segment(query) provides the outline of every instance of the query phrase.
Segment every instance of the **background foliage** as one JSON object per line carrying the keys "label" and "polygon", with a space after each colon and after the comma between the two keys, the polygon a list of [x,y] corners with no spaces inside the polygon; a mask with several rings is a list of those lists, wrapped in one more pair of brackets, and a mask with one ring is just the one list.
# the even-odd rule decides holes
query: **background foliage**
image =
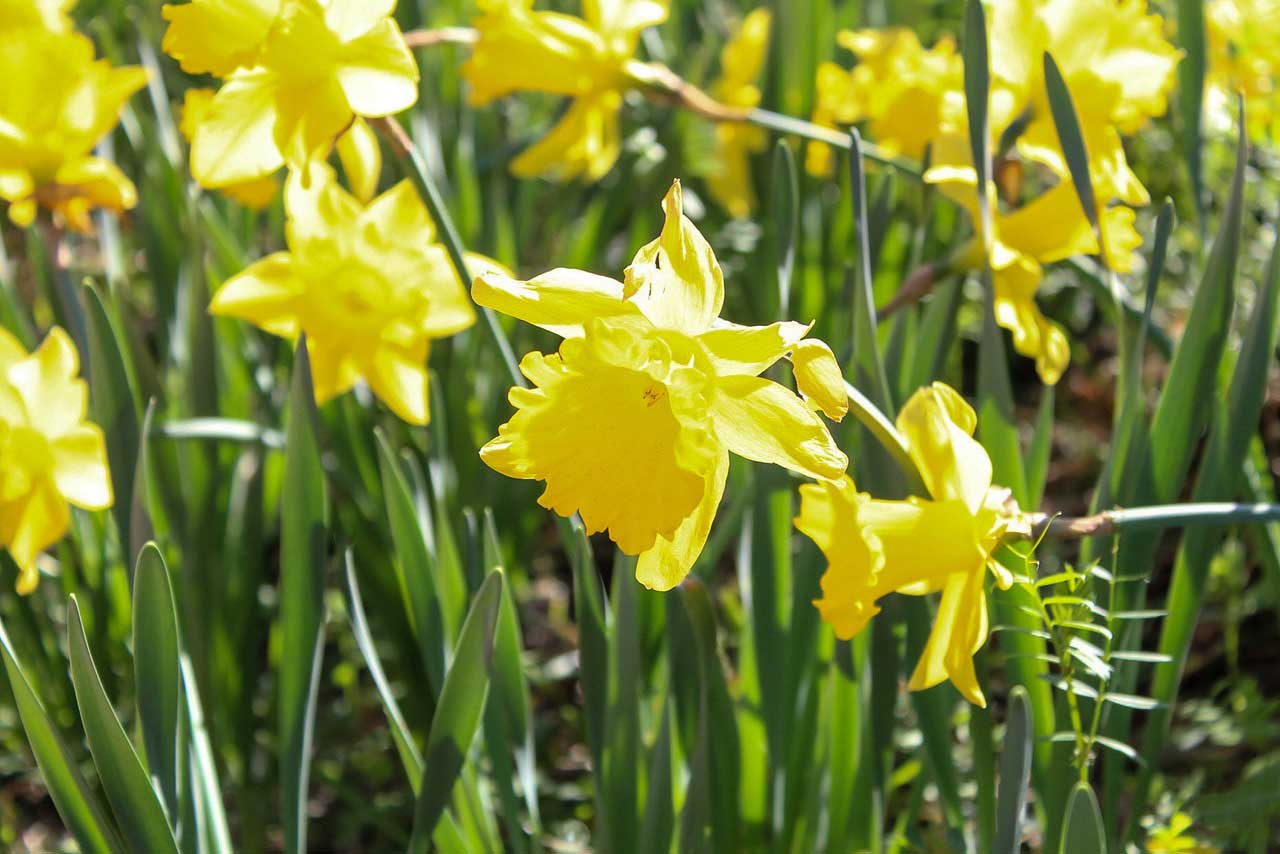
{"label": "background foliage", "polygon": [[[72,331],[88,366],[94,416],[107,432],[118,505],[111,514],[79,515],[35,595],[0,594],[5,688],[0,690],[0,841],[11,850],[162,851],[606,850],[611,851],[1094,851],[1155,844],[1178,812],[1195,822],[1191,835],[1229,850],[1268,851],[1280,844],[1279,524],[1055,542],[1001,559],[1025,581],[994,597],[997,632],[979,659],[991,707],[969,707],[948,684],[914,695],[901,689],[929,629],[927,603],[897,596],[853,643],[837,642],[811,605],[824,564],[812,542],[794,535],[795,485],[782,471],[735,464],[716,528],[690,582],[666,595],[639,588],[630,561],[537,508],[538,484],[505,480],[481,464],[475,451],[506,417],[508,376],[480,326],[433,348],[433,424],[410,429],[360,392],[314,410],[307,365],[278,340],[204,311],[221,281],[283,244],[280,202],[258,214],[191,186],[174,113],[190,80],[161,54],[159,4],[82,0],[74,15],[105,56],[151,70],[107,147],[140,188],[138,209],[56,249],[38,231],[4,227],[0,321],[29,343],[53,320]],[[1139,213],[1147,269],[1122,281],[1124,323],[1143,337],[1131,396],[1117,399],[1116,305],[1096,264],[1074,260],[1053,268],[1042,306],[1071,330],[1073,365],[1057,388],[1047,388],[984,317],[978,279],[945,279],[924,302],[876,325],[858,276],[866,262],[875,303],[883,306],[916,263],[945,256],[970,228],[956,208],[907,175],[872,166],[865,177],[867,235],[860,237],[848,168],[834,184],[796,172],[799,141],[787,138],[754,165],[763,208],[753,220],[730,221],[699,189],[710,166],[711,127],[699,118],[634,96],[625,106],[625,154],[607,178],[591,186],[513,180],[505,164],[556,117],[557,100],[516,96],[479,111],[467,107],[458,71],[464,46],[419,50],[423,96],[406,119],[468,246],[528,275],[561,265],[616,275],[661,225],[659,201],[673,177],[685,178],[686,210],[713,243],[728,281],[726,315],[744,323],[815,319],[853,379],[888,414],[917,386],[941,378],[977,401],[983,441],[1022,507],[1069,514],[1185,499],[1276,501],[1280,459],[1280,395],[1274,370],[1277,282],[1268,265],[1280,188],[1275,148],[1241,147],[1210,122],[1197,142],[1187,98],[1133,142],[1131,161],[1158,204]],[[815,64],[834,55],[838,27],[901,24],[931,38],[965,31],[961,2],[778,2],[762,106],[799,118],[810,114]],[[672,0],[670,20],[644,37],[644,50],[698,84],[710,80],[731,22],[749,7],[725,0]],[[880,448],[850,418],[839,433],[863,489],[902,496],[906,485]],[[471,4],[406,0],[396,12],[404,28],[466,24]],[[517,323],[506,328],[517,352],[555,347],[550,335]],[[1164,656],[1191,647],[1181,686]],[[16,568],[0,556],[0,589],[11,591]],[[1205,188],[1201,205],[1191,187],[1192,160]],[[384,188],[402,167],[388,154]],[[1170,26],[1188,13],[1164,4]]]}

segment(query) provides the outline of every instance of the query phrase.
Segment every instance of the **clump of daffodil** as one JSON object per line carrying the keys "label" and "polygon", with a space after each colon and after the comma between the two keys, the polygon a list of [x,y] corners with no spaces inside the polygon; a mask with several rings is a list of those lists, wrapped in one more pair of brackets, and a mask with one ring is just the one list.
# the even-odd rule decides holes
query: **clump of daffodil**
{"label": "clump of daffodil", "polygon": [[[332,169],[316,161],[305,170],[291,171],[285,187],[288,251],[269,255],[227,281],[216,294],[209,309],[215,314],[245,319],[272,334],[293,340],[305,333],[317,402],[322,404],[362,381],[400,417],[414,425],[428,422],[427,358],[431,339],[450,336],[472,325],[476,316],[443,246],[437,244],[429,215],[410,182],[403,181],[365,205],[337,184]],[[474,270],[503,269],[491,260],[471,255]]]}
{"label": "clump of daffodil", "polygon": [[[754,461],[778,464],[812,479],[841,477],[848,464],[814,407],[836,419],[844,416],[848,402],[835,358],[823,342],[805,339],[809,326],[788,322],[745,328],[718,319],[724,294],[721,269],[708,243],[682,211],[678,181],[662,201],[666,217],[661,235],[638,252],[621,281],[568,268],[553,270],[527,282],[491,275],[479,276],[472,287],[477,302],[565,337],[556,354],[528,353],[519,366],[535,387],[511,389],[510,399],[517,411],[481,451],[482,460],[503,475],[546,482],[539,503],[565,517],[579,512],[588,532],[606,531],[624,553],[638,555],[637,578],[645,586],[666,591],[683,580],[702,550],[723,492],[730,451]],[[810,402],[759,374],[791,353],[797,383]]]}
{"label": "clump of daffodil", "polygon": [[146,84],[146,74],[141,67],[113,67],[105,60],[94,60],[94,44],[82,35],[66,29],[57,16],[66,11],[60,6],[14,4],[3,11],[26,8],[40,25],[0,26],[0,80],[5,81],[0,87],[0,197],[9,202],[9,218],[19,226],[30,225],[41,205],[52,212],[57,220],[78,231],[91,230],[90,211],[97,206],[117,211],[134,207],[138,196],[134,185],[115,164],[91,154],[101,138],[112,130],[128,97]]}
{"label": "clump of daffodil", "polygon": [[113,502],[104,437],[99,427],[86,421],[88,388],[80,378],[77,352],[67,333],[55,327],[32,354],[14,337],[0,328],[0,547],[6,548],[19,569],[17,591],[24,594],[33,591],[38,582],[37,556],[64,536],[70,523],[70,504],[88,510],[107,510]]}
{"label": "clump of daffodil", "polygon": [[511,161],[512,173],[522,177],[545,177],[566,182],[580,176],[596,181],[611,169],[620,152],[619,114],[625,91],[636,83],[630,70],[641,31],[667,18],[667,0],[584,0],[584,18],[533,9],[534,0],[479,0],[480,15],[474,23],[478,38],[470,58],[463,67],[463,74],[470,84],[472,104],[483,105],[513,92],[544,92],[574,99],[560,121],[544,137]]}
{"label": "clump of daffodil", "polygon": [[163,6],[163,14],[170,22],[162,45],[189,73],[210,73],[224,80],[193,132],[191,156],[191,173],[202,186],[218,189],[268,176],[286,163],[299,167],[311,159],[324,157],[357,117],[384,117],[405,110],[417,100],[418,68],[392,15],[395,0],[262,0],[248,3],[235,0],[194,0],[188,4]]}
{"label": "clump of daffodil", "polygon": [[[755,209],[757,201],[751,178],[750,155],[765,150],[769,143],[764,129],[741,122],[720,122],[715,126],[714,169],[706,178],[710,194],[735,217],[745,217]],[[711,94],[721,105],[750,110],[758,106],[762,96],[757,84],[767,57],[771,19],[770,10],[762,7],[752,11],[743,19],[736,32],[721,51],[721,77],[711,86]]]}
{"label": "clump of daffodil", "polygon": [[1275,0],[1211,0],[1205,8],[1209,60],[1206,82],[1206,90],[1211,113],[1226,116],[1226,124],[1234,119],[1236,96],[1243,96],[1251,135],[1258,140],[1269,139],[1274,143],[1280,140],[1280,3]]}
{"label": "clump of daffodil", "polygon": [[[946,36],[926,51],[914,32],[903,27],[883,30],[840,31],[836,43],[856,56],[857,63],[850,71],[831,61],[818,65],[813,123],[832,128],[866,122],[868,134],[886,154],[899,154],[919,160],[940,127],[963,109],[963,67],[953,39]],[[817,177],[830,176],[834,167],[834,157],[829,145],[814,141],[807,146],[806,169]]]}
{"label": "clump of daffodil", "polygon": [[1013,576],[993,559],[993,552],[1006,535],[1027,533],[1027,525],[1009,500],[1009,491],[992,485],[992,464],[985,450],[973,437],[977,415],[958,393],[940,382],[916,392],[902,409],[896,425],[930,495],[901,501],[879,500],[858,491],[851,479],[802,486],[797,528],[816,542],[830,563],[821,580],[822,597],[815,601],[822,617],[842,640],[860,633],[879,610],[875,601],[892,592],[921,596],[939,590],[942,595],[933,629],[908,686],[913,690],[923,690],[949,679],[971,703],[986,705],[971,659],[987,638],[989,625],[984,586],[989,571],[1002,589],[1011,586]]}

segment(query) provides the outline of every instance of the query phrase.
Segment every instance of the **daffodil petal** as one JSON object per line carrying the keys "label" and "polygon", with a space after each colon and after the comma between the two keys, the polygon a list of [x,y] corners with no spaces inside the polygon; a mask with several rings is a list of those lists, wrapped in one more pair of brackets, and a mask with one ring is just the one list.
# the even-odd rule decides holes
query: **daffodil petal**
{"label": "daffodil petal", "polygon": [[53,476],[58,492],[74,505],[89,510],[106,510],[113,504],[112,486],[110,481],[104,436],[100,428],[91,424],[82,424],[59,436],[52,443],[54,465]]}
{"label": "daffodil petal", "polygon": [[618,116],[622,97],[612,89],[577,97],[564,115],[545,136],[520,153],[511,163],[511,172],[517,176],[527,178],[541,177],[556,181],[567,182],[580,176],[590,181],[598,180],[608,173],[618,158],[621,146]]}
{"label": "daffodil petal", "polygon": [[636,569],[636,578],[645,587],[661,591],[669,590],[679,584],[688,574],[704,547],[723,494],[729,466],[728,451],[720,453],[715,469],[704,477],[704,491],[702,499],[694,510],[680,525],[671,538],[659,534],[653,546],[639,556]]}
{"label": "daffodil petal", "polygon": [[909,683],[910,690],[923,690],[949,679],[966,699],[977,706],[986,707],[985,699],[973,665],[973,656],[986,640],[988,632],[988,621],[983,572],[959,572],[950,576],[944,588],[932,631]]}
{"label": "daffodil petal", "polygon": [[326,157],[339,136],[346,131],[355,116],[338,80],[325,79],[320,81],[310,81],[301,86],[288,86],[279,89],[275,106],[277,114],[273,134],[274,141],[285,161],[296,167],[305,167],[310,161]]}
{"label": "daffodil petal", "polygon": [[370,31],[383,19],[391,15],[394,11],[396,4],[395,0],[330,0],[325,6],[324,17],[327,27],[343,41],[350,41]]}
{"label": "daffodil petal", "polygon": [[210,312],[220,316],[235,317],[252,323],[275,335],[290,339],[296,338],[300,332],[295,304],[302,289],[294,273],[292,258],[288,253],[280,252],[268,256],[252,265],[223,284],[210,304]]}
{"label": "daffodil petal", "polygon": [[284,162],[284,156],[276,142],[274,133],[277,120],[277,82],[274,74],[263,69],[238,74],[227,81],[214,97],[204,121],[198,127],[191,147],[191,168],[193,176],[203,186],[213,188],[255,179],[276,171]]}
{"label": "daffodil petal", "polygon": [[407,353],[394,348],[383,347],[376,352],[367,380],[374,393],[402,419],[411,424],[426,425],[429,420],[428,372],[426,368],[425,341],[420,353]]}
{"label": "daffodil petal", "polygon": [[54,327],[30,357],[11,366],[8,371],[8,381],[23,399],[30,424],[46,436],[60,436],[75,427],[84,417],[87,409],[88,389],[84,382],[76,378],[79,371],[79,358],[73,342],[67,333],[59,327]]}
{"label": "daffodil petal", "polygon": [[706,350],[718,375],[759,375],[787,354],[807,335],[813,324],[801,324],[790,320],[759,327],[747,327],[720,321],[714,327],[698,336],[698,340]]}
{"label": "daffodil petal", "polygon": [[25,500],[11,510],[14,518],[5,520],[8,536],[7,548],[20,570],[17,586],[17,593],[24,595],[33,591],[37,585],[39,577],[35,559],[43,550],[59,540],[65,533],[69,525],[70,515],[68,506],[51,483],[42,480],[36,484]]}
{"label": "daffodil petal", "polygon": [[639,315],[639,308],[623,299],[623,284],[610,278],[568,268],[557,268],[525,282],[492,273],[478,275],[472,285],[472,296],[477,303],[565,337],[582,335],[584,325],[593,319]]}
{"label": "daffodil petal", "polygon": [[692,222],[683,214],[680,182],[676,180],[663,200],[665,220],[661,235],[639,251],[625,272],[625,295],[640,306],[646,315],[656,326],[696,335],[709,329],[720,312],[724,297],[723,274],[710,246]]}
{"label": "daffodil petal", "polygon": [[983,504],[992,479],[992,464],[985,450],[972,436],[977,424],[976,414],[958,393],[943,383],[934,383],[928,387],[920,389],[905,404],[897,419],[897,427],[907,442],[908,450],[933,498],[938,501],[953,500],[963,501],[975,514]]}
{"label": "daffodil petal", "polygon": [[395,20],[387,18],[380,21],[365,34],[343,46],[336,72],[338,81],[349,105],[358,114],[371,117],[388,116],[402,111],[415,104],[418,94],[418,69]]}
{"label": "daffodil petal", "polygon": [[751,376],[728,376],[717,379],[712,412],[717,434],[730,450],[743,457],[759,462],[776,464],[814,479],[834,479],[844,475],[849,460],[838,448],[824,424],[795,394],[773,381]]}
{"label": "daffodil petal", "polygon": [[251,65],[279,11],[279,0],[194,0],[194,2],[178,5],[168,4],[161,7],[162,16],[170,23],[161,44],[164,52],[177,59],[183,70],[191,74],[209,73],[224,78],[238,67]]}
{"label": "daffodil petal", "polygon": [[381,151],[376,134],[363,119],[357,117],[347,131],[338,140],[336,147],[345,174],[354,196],[363,203],[369,203],[376,194],[382,166]]}
{"label": "daffodil petal", "polygon": [[845,386],[844,376],[836,359],[830,348],[825,342],[815,339],[807,339],[798,343],[792,352],[791,359],[798,389],[805,398],[812,401],[827,417],[837,422],[843,419],[849,408],[849,396]]}

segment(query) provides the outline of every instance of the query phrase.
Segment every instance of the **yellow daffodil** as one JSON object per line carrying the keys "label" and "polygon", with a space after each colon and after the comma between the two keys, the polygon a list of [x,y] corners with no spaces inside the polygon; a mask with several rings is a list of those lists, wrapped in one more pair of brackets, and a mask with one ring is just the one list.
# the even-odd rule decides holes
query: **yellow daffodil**
{"label": "yellow daffodil", "polygon": [[[212,313],[244,319],[275,335],[290,339],[306,334],[317,403],[323,403],[363,381],[402,419],[419,425],[428,422],[427,360],[430,340],[455,334],[474,323],[474,312],[442,246],[434,242],[434,227],[410,181],[401,182],[365,206],[338,185],[330,167],[314,161],[306,171],[292,171],[285,185],[288,251],[269,255],[226,282],[213,299]],[[503,269],[494,262],[475,255],[470,260],[476,271]]]}
{"label": "yellow daffodil", "polygon": [[943,591],[932,632],[909,683],[910,690],[923,690],[949,679],[971,703],[986,705],[971,658],[987,639],[988,621],[984,584],[989,569],[1002,589],[1010,586],[1013,577],[991,557],[1004,535],[1027,531],[1021,517],[1009,505],[1007,490],[992,486],[992,465],[987,453],[972,437],[977,422],[974,411],[951,387],[936,383],[915,393],[897,418],[898,428],[931,496],[898,501],[878,500],[858,491],[850,479],[801,486],[801,510],[795,526],[817,544],[830,563],[821,580],[822,598],[815,601],[822,617],[842,640],[860,633],[879,610],[875,601],[892,592],[919,595]]}
{"label": "yellow daffodil", "polygon": [[136,187],[112,162],[91,155],[96,144],[116,123],[127,98],[146,83],[145,71],[138,67],[113,67],[105,60],[95,61],[93,43],[75,32],[55,32],[40,26],[0,30],[0,131],[0,197],[10,202],[9,219],[22,227],[33,222],[38,206],[44,206],[73,229],[90,231],[89,212],[96,206],[118,211],[135,206]]}
{"label": "yellow daffodil", "polygon": [[[995,292],[995,312],[998,323],[1012,333],[1014,346],[1018,353],[1036,360],[1038,374],[1045,384],[1056,384],[1070,360],[1069,344],[1063,329],[1043,316],[1035,302],[1035,294],[1044,276],[1043,265],[1081,254],[1098,254],[1098,244],[1072,184],[1062,182],[1012,212],[994,211],[990,262]],[[1119,272],[1132,271],[1136,248],[1141,244],[1141,237],[1134,228],[1134,211],[1122,205],[1104,210],[1102,228],[1108,263]],[[951,262],[962,269],[980,269],[983,264],[983,244],[978,236],[963,245]],[[968,187],[944,186],[944,191],[969,210],[977,224],[976,194]]]}
{"label": "yellow daffodil", "polygon": [[646,586],[666,591],[684,579],[702,549],[723,492],[730,451],[754,461],[777,464],[816,480],[841,477],[848,462],[811,406],[839,418],[847,404],[834,355],[818,341],[805,348],[805,368],[795,373],[811,405],[781,385],[758,375],[801,345],[809,327],[788,321],[764,327],[739,327],[718,319],[723,297],[722,271],[708,243],[683,213],[678,181],[664,199],[665,223],[660,236],[639,251],[621,281],[576,270],[555,269],[527,282],[483,274],[472,285],[475,301],[565,337],[556,354],[528,353],[519,366],[535,387],[511,389],[510,399],[517,411],[480,453],[487,464],[506,476],[546,482],[539,504],[565,516],[578,512],[589,532],[605,530],[623,552],[638,555],[637,579]]}
{"label": "yellow daffodil", "polygon": [[1153,829],[1146,842],[1144,849],[1147,854],[1219,854],[1220,849],[1216,846],[1198,841],[1190,832],[1193,825],[1191,817],[1182,812],[1177,812],[1171,818],[1168,824]]}
{"label": "yellow daffodil", "polygon": [[20,28],[36,27],[59,33],[72,31],[73,25],[69,13],[76,0],[0,0],[0,33],[10,33]]}
{"label": "yellow daffodil", "polygon": [[[901,28],[882,30],[840,31],[836,43],[854,54],[858,62],[850,72],[833,62],[823,63],[818,67],[814,123],[833,128],[867,122],[867,134],[887,153],[921,159],[929,143],[953,117],[963,111],[963,65],[952,38],[943,38],[926,51],[913,31]],[[808,148],[806,166],[812,175],[829,176],[834,163],[829,145],[812,141]]]}
{"label": "yellow daffodil", "polygon": [[524,177],[541,176],[566,182],[580,176],[597,181],[614,166],[620,151],[619,112],[624,91],[635,82],[626,70],[635,53],[641,31],[666,19],[668,0],[584,0],[584,18],[548,11],[533,11],[534,0],[479,0],[480,15],[474,23],[479,37],[462,71],[471,86],[471,103],[481,106],[513,92],[542,92],[574,98],[566,113],[544,138],[523,151],[511,164],[512,173]]}
{"label": "yellow daffodil", "polygon": [[36,351],[30,354],[12,335],[0,329],[0,545],[7,549],[20,570],[17,587],[19,593],[30,593],[38,583],[37,556],[64,536],[70,521],[69,504],[88,510],[109,509],[113,501],[103,433],[98,426],[86,421],[88,386],[78,377],[79,367],[75,346],[64,331],[55,327]]}
{"label": "yellow daffodil", "polygon": [[1259,140],[1269,138],[1274,142],[1280,141],[1280,0],[1213,0],[1204,7],[1209,46],[1209,64],[1206,85],[1211,110],[1227,116],[1227,123],[1233,119],[1237,93],[1244,97],[1249,130]]}
{"label": "yellow daffodil", "polygon": [[220,188],[262,178],[288,163],[299,167],[312,158],[323,158],[357,116],[382,118],[410,107],[417,99],[418,69],[392,14],[395,0],[242,0],[198,0],[184,5],[162,7],[170,25],[162,45],[189,73],[212,73],[224,79],[192,137],[191,173],[202,186]]}
{"label": "yellow daffodil", "polygon": [[[743,122],[719,122],[715,128],[714,166],[706,181],[711,195],[735,217],[745,217],[755,208],[757,203],[750,172],[750,155],[765,150],[769,140],[763,129]],[[771,15],[769,9],[761,7],[754,10],[743,19],[737,31],[721,51],[721,77],[711,88],[711,94],[723,105],[747,109],[758,107],[761,97],[757,82],[767,57]]]}

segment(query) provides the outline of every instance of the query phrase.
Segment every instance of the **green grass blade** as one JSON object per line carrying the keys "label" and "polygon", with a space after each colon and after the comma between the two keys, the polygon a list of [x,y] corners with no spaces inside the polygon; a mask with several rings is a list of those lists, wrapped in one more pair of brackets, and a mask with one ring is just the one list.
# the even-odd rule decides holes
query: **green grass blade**
{"label": "green grass blade", "polygon": [[964,91],[965,95],[971,156],[975,170],[980,221],[977,225],[989,250],[991,235],[991,214],[988,196],[985,192],[990,175],[989,103],[990,77],[988,35],[984,9],[980,0],[965,0],[964,35],[962,50]]}
{"label": "green grass blade", "polygon": [[575,619],[579,634],[579,663],[586,741],[592,756],[598,759],[603,756],[604,730],[608,692],[608,633],[605,617],[607,606],[592,555],[590,544],[582,530],[565,522],[561,531],[565,535],[573,573],[573,591],[575,606]]}
{"label": "green grass blade", "polygon": [[387,719],[392,739],[415,796],[417,796],[423,773],[423,760],[386,676],[369,629],[355,569],[353,554],[349,549],[345,556],[343,577],[347,608],[354,638],[369,671]]}
{"label": "green grass blade", "polygon": [[1069,798],[1063,823],[1060,850],[1066,854],[1107,854],[1108,848],[1101,814],[1096,797],[1088,784],[1081,782],[1076,785]]}
{"label": "green grass blade", "polygon": [[324,581],[327,556],[326,491],[316,429],[316,409],[305,337],[296,349],[287,428],[281,515],[280,616],[281,650],[278,687],[278,726],[281,791],[281,813],[287,854],[298,854],[306,850],[307,804],[315,710],[323,653],[324,609]]}
{"label": "green grass blade", "polygon": [[137,710],[149,772],[171,818],[179,815],[179,756],[187,749],[178,732],[183,698],[177,616],[167,567],[159,549],[149,542],[140,552],[135,573],[133,605],[133,641]]}
{"label": "green grass blade", "polygon": [[623,854],[636,851],[639,817],[638,771],[640,767],[640,640],[636,614],[639,583],[635,579],[635,558],[618,552],[614,562],[612,598],[613,624],[609,650],[609,698],[606,714],[604,752],[598,773],[601,777],[601,805],[608,850]]}
{"label": "green grass blade", "polygon": [[1043,501],[1052,449],[1055,421],[1055,386],[1043,386],[1038,406],[1034,432],[1025,457],[1028,508],[1039,508]]}
{"label": "green grass blade", "polygon": [[490,573],[475,598],[462,628],[454,658],[445,678],[426,743],[423,777],[414,811],[413,833],[409,849],[414,854],[427,851],[432,833],[449,803],[454,785],[462,771],[470,745],[480,722],[488,690],[502,589],[502,573]]}
{"label": "green grass blade", "polygon": [[100,297],[94,288],[85,287],[85,296],[90,362],[88,367],[91,407],[94,420],[102,429],[106,437],[108,458],[115,501],[113,511],[126,560],[130,559],[141,544],[131,540],[130,516],[140,433],[139,414],[121,343]]}
{"label": "green grass blade", "polygon": [[204,827],[203,837],[208,844],[202,850],[218,854],[232,854],[233,848],[211,740],[205,721],[204,709],[189,657],[184,654],[180,660],[181,664],[189,746],[189,761],[193,787],[197,790]]}
{"label": "green grass blade", "polygon": [[63,740],[33,690],[12,648],[4,627],[0,623],[0,651],[19,717],[48,792],[66,828],[85,854],[123,854],[127,851],[116,829],[83,777]]}
{"label": "green grass blade", "polygon": [[789,318],[790,296],[798,236],[799,210],[799,194],[797,172],[794,156],[786,140],[780,140],[775,144],[772,166],[771,204],[772,208],[771,233],[775,242],[775,265],[777,272],[778,306],[777,317]]}
{"label": "green grass blade", "polygon": [[669,854],[675,823],[673,800],[671,704],[668,700],[663,703],[663,712],[658,734],[654,743],[650,762],[644,814],[639,840],[639,854]]}
{"label": "green grass blade", "polygon": [[68,611],[68,639],[71,674],[86,738],[106,794],[128,845],[133,851],[177,854],[177,845],[166,819],[164,809],[133,746],[116,716],[103,687],[89,650],[78,606],[73,596]]}
{"label": "green grass blade", "polygon": [[[1017,854],[1021,851],[1022,823],[1026,810],[1032,758],[1033,727],[1031,704],[1026,691],[1020,684],[1010,692],[1008,715],[1001,759],[996,808],[996,829],[995,854]],[[1074,851],[1068,848],[1063,851]]]}
{"label": "green grass blade", "polygon": [[877,334],[877,319],[873,286],[872,251],[868,221],[866,184],[861,139],[857,131],[853,129],[849,156],[851,203],[856,230],[859,255],[854,292],[854,343],[855,361],[859,368],[859,381],[868,385],[873,402],[884,412],[895,412],[895,408],[886,371],[878,349]]}

